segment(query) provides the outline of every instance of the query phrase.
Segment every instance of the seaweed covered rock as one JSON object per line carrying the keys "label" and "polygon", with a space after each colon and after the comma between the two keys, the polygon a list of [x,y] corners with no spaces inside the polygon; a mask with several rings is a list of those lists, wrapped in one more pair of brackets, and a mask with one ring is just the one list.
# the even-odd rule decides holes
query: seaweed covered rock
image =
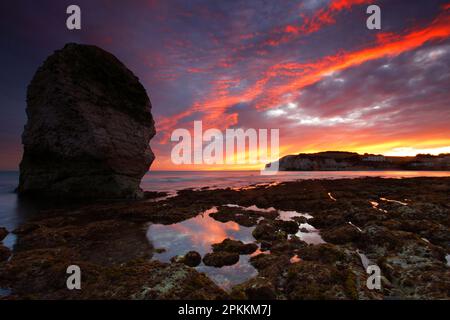
{"label": "seaweed covered rock", "polygon": [[6,228],[2,227],[0,227],[0,241],[2,241],[8,234],[9,233]]}
{"label": "seaweed covered rock", "polygon": [[224,252],[219,252],[207,253],[203,258],[203,263],[208,266],[219,267],[228,266],[236,264],[239,260],[239,254],[237,253],[232,252],[228,252],[222,251]]}
{"label": "seaweed covered rock", "polygon": [[354,242],[358,241],[361,237],[361,232],[355,227],[351,225],[348,224],[334,228],[328,229],[322,232],[322,236],[325,241],[330,242],[336,244],[344,244],[350,242]]}
{"label": "seaweed covered rock", "polygon": [[28,120],[22,136],[24,151],[20,169],[19,193],[41,197],[66,198],[133,198],[143,196],[138,185],[154,159],[154,155],[149,145],[149,141],[155,134],[154,122],[151,113],[151,104],[146,92],[136,76],[111,54],[95,46],[75,44],[71,43],[51,55],[37,71],[28,87],[27,96],[27,111]]}
{"label": "seaweed covered rock", "polygon": [[[263,220],[258,223],[258,224],[252,233],[253,237],[258,240],[262,240],[271,241],[279,239],[284,239],[288,236],[286,232],[282,230],[271,221],[267,220]],[[298,225],[297,228],[298,230]]]}
{"label": "seaweed covered rock", "polygon": [[268,241],[272,240],[276,240],[277,236],[276,238],[275,232],[277,231],[275,227],[269,224],[265,223],[266,224],[261,223],[257,225],[257,227],[253,230],[252,234],[256,240],[268,240]]}
{"label": "seaweed covered rock", "polygon": [[[14,260],[0,268],[0,283],[7,287],[13,287],[15,295],[26,300],[38,297],[42,299],[89,299],[93,300],[100,299],[142,300],[165,299],[209,300],[226,298],[226,293],[204,274],[182,264],[170,264],[144,259],[135,259],[125,263],[107,266],[86,261],[77,260],[72,249],[49,249],[33,250],[21,252],[14,256]],[[83,273],[82,290],[67,290],[66,281],[66,268],[72,262],[79,265]]]}
{"label": "seaweed covered rock", "polygon": [[5,246],[4,247],[1,243],[0,246],[0,262],[2,262],[7,261],[10,256],[11,256],[11,253],[10,249]]}
{"label": "seaweed covered rock", "polygon": [[261,277],[255,277],[242,284],[238,285],[234,287],[231,293],[231,297],[235,299],[262,300],[273,300],[277,298],[275,288],[268,278]]}
{"label": "seaweed covered rock", "polygon": [[176,256],[172,258],[171,257],[171,262],[177,263],[181,263],[191,267],[195,267],[199,265],[201,262],[201,256],[198,252],[194,251],[190,251],[184,255],[180,256]]}
{"label": "seaweed covered rock", "polygon": [[220,243],[214,244],[212,246],[214,252],[221,252],[221,251],[238,253],[241,254],[251,254],[257,250],[258,246],[254,243],[249,243],[245,244],[241,241],[237,240],[234,240],[227,238]]}
{"label": "seaweed covered rock", "polygon": [[277,220],[276,219],[275,224],[279,229],[284,231],[289,234],[294,234],[298,232],[299,227],[297,223],[293,221],[289,221]]}
{"label": "seaweed covered rock", "polygon": [[232,221],[237,223],[242,226],[247,227],[251,227],[257,225],[261,217],[268,219],[275,219],[278,215],[277,211],[273,210],[267,211],[262,211],[252,210],[247,208],[237,207],[223,206],[219,206],[217,212],[211,214],[210,216],[216,220],[221,222],[225,222]]}

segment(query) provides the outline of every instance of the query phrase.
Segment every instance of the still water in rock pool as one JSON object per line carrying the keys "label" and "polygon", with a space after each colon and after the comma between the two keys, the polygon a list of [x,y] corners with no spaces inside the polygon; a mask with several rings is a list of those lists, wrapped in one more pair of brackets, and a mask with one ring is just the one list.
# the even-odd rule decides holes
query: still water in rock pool
{"label": "still water in rock pool", "polygon": [[[166,251],[162,253],[155,253],[154,258],[160,261],[169,262],[172,257],[178,255],[183,255],[192,250],[196,251],[203,256],[207,253],[212,251],[211,245],[215,243],[219,243],[228,238],[242,241],[246,243],[254,242],[255,240],[252,235],[253,227],[243,227],[232,221],[224,223],[217,221],[209,216],[218,210],[214,207],[200,214],[193,218],[177,223],[169,225],[151,224],[148,229],[147,236],[149,240],[155,248],[164,248]],[[228,289],[237,284],[243,282],[257,274],[257,271],[249,262],[251,255],[240,255],[239,262],[234,265],[218,268],[206,266],[202,263],[196,268],[198,271],[206,273],[210,278],[223,288]],[[253,255],[261,253],[258,249]]]}
{"label": "still water in rock pool", "polygon": [[[251,243],[256,241],[252,234],[255,227],[244,227],[232,221],[224,223],[217,221],[209,215],[216,212],[218,208],[214,207],[201,213],[195,217],[181,222],[169,225],[155,224],[149,225],[147,232],[147,237],[155,249],[163,248],[165,251],[161,253],[155,253],[153,258],[163,262],[169,262],[172,257],[179,255],[183,255],[190,251],[196,251],[203,256],[207,253],[212,252],[212,244],[219,243],[228,238],[235,240],[239,240],[245,243]],[[229,289],[233,286],[241,283],[257,275],[257,270],[248,262],[252,256],[267,252],[263,252],[259,250],[250,255],[240,255],[239,262],[231,266],[226,266],[219,268],[207,266],[202,263],[196,268],[198,271],[203,272],[210,278],[220,286],[225,289]],[[318,230],[305,222],[298,227],[305,232],[300,231],[295,235],[305,242],[315,244],[324,242],[320,236]],[[292,211],[284,211],[278,210],[280,220],[289,220],[293,218],[302,216],[308,218],[313,218],[309,214],[305,214]],[[271,211],[276,209],[272,208],[266,209],[262,209],[252,206],[247,208],[229,204],[228,207],[238,207],[249,210],[258,211]]]}

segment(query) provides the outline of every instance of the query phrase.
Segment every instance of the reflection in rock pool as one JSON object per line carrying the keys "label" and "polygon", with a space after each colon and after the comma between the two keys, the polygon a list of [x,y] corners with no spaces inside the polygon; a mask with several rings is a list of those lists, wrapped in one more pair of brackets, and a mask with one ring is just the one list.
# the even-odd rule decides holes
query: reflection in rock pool
{"label": "reflection in rock pool", "polygon": [[[234,222],[228,222],[224,223],[217,221],[209,216],[212,213],[217,212],[216,206],[192,218],[178,223],[169,225],[151,224],[147,231],[147,237],[155,248],[163,248],[167,251],[160,253],[155,253],[154,258],[164,262],[169,262],[171,257],[178,255],[184,255],[189,251],[194,250],[198,252],[203,256],[207,253],[212,251],[211,244],[222,242],[225,238],[229,238],[242,241],[245,243],[256,242],[251,233],[255,227],[243,227]],[[205,266],[203,263],[196,268],[198,271],[206,273],[212,280],[225,289],[229,289],[234,285],[241,283],[257,275],[256,269],[249,263],[250,255],[241,255],[239,262],[234,265],[220,268]],[[261,252],[258,250],[251,255],[256,255]]]}
{"label": "reflection in rock pool", "polygon": [[[201,213],[195,217],[181,222],[169,225],[155,224],[149,225],[147,232],[147,237],[155,249],[166,249],[162,252],[155,252],[154,259],[164,262],[169,262],[172,257],[179,255],[184,255],[190,251],[197,251],[202,257],[207,253],[212,252],[212,244],[219,243],[228,238],[235,240],[239,240],[245,243],[251,243],[256,241],[252,234],[255,227],[244,227],[232,221],[224,223],[217,221],[209,215],[218,212],[217,207],[214,207]],[[269,250],[262,253],[259,249],[250,255],[240,255],[239,262],[234,265],[218,268],[207,266],[202,263],[195,269],[206,274],[221,287],[225,289],[229,289],[233,286],[241,283],[257,275],[257,271],[249,262],[250,257],[263,253],[270,254]],[[294,235],[309,244],[315,244],[326,243],[319,234],[319,230],[307,223],[301,223],[299,226],[299,231]],[[291,220],[296,217],[312,218],[311,214],[292,211],[288,211],[278,210],[274,208],[259,208],[255,206],[243,207],[233,204],[227,204],[226,207],[238,207],[245,210],[260,211],[264,212],[277,211],[279,215],[278,219],[286,221]]]}
{"label": "reflection in rock pool", "polygon": [[308,244],[317,244],[326,243],[321,236],[318,229],[314,228],[313,226],[307,223],[301,223],[299,227],[299,231],[295,234],[299,239],[307,243]]}
{"label": "reflection in rock pool", "polygon": [[[299,231],[295,235],[301,240],[309,244],[320,244],[325,242],[321,236],[318,229],[307,223],[301,223],[299,226]],[[303,217],[307,219],[313,218],[313,216],[307,213],[300,213],[296,211],[288,211],[278,210],[280,220],[289,221],[296,217]]]}

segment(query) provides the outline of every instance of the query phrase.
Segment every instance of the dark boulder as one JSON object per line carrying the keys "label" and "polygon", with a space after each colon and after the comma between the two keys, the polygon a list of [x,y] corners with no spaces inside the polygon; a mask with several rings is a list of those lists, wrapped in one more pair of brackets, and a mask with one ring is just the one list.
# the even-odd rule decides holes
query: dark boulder
{"label": "dark boulder", "polygon": [[0,227],[0,241],[2,241],[9,233],[6,228],[2,227]]}
{"label": "dark boulder", "polygon": [[298,232],[299,227],[297,223],[293,221],[289,221],[277,220],[276,219],[275,224],[279,229],[284,231],[289,234],[294,234]]}
{"label": "dark boulder", "polygon": [[228,266],[236,264],[239,260],[239,255],[238,253],[228,252],[215,252],[211,253],[207,253],[203,258],[203,263],[208,266],[219,267]]}
{"label": "dark boulder", "polygon": [[4,261],[8,260],[8,259],[11,255],[11,251],[10,249],[6,247],[1,244],[0,245],[0,262],[4,262]]}
{"label": "dark boulder", "polygon": [[356,227],[349,224],[348,224],[334,228],[328,229],[321,232],[322,237],[326,242],[330,242],[336,244],[344,244],[350,242],[355,242],[360,239],[362,235],[360,231]]}
{"label": "dark boulder", "polygon": [[251,243],[245,244],[242,241],[234,240],[227,238],[220,243],[214,244],[212,246],[214,252],[221,252],[221,251],[238,253],[241,254],[250,254],[254,252],[258,249],[258,247],[255,243]]}
{"label": "dark boulder", "polygon": [[256,227],[253,231],[252,234],[255,239],[260,240],[269,240],[267,241],[276,240],[276,237],[277,238],[275,234],[277,230],[277,228],[271,224],[264,221],[261,221]]}
{"label": "dark boulder", "polygon": [[[264,221],[259,222],[257,226],[255,228],[252,233],[253,237],[258,240],[262,240],[271,241],[279,239],[283,239],[287,238],[287,233],[278,227],[271,221],[267,220],[262,220]],[[298,230],[298,225],[297,228]]]}
{"label": "dark boulder", "polygon": [[201,262],[201,256],[198,252],[194,251],[190,251],[183,256],[176,256],[172,258],[171,257],[171,262],[178,263],[182,263],[186,265],[191,267],[195,267],[199,265]]}
{"label": "dark boulder", "polygon": [[95,46],[74,44],[70,43],[50,56],[37,71],[28,87],[26,112],[28,119],[22,137],[24,152],[20,168],[20,177],[18,192],[25,195],[56,198],[134,198],[143,196],[142,191],[139,187],[141,179],[148,170],[155,157],[149,145],[149,141],[155,134],[154,122],[151,113],[151,104],[146,92],[136,76],[113,55]]}
{"label": "dark boulder", "polygon": [[256,277],[240,285],[234,287],[231,294],[231,297],[237,299],[262,300],[272,300],[276,299],[276,292],[275,288],[269,279],[261,277]]}

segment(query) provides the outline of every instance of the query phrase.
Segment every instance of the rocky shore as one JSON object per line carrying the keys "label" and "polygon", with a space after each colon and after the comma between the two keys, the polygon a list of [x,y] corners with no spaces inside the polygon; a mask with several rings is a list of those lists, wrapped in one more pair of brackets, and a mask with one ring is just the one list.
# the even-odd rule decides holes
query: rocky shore
{"label": "rocky shore", "polygon": [[[417,178],[399,179],[361,178],[330,180],[303,180],[268,186],[261,185],[242,189],[182,190],[174,197],[160,200],[162,194],[146,193],[146,199],[84,205],[74,208],[45,210],[34,218],[13,231],[17,236],[17,242],[10,258],[0,260],[0,288],[10,289],[11,294],[3,299],[315,299],[448,299],[450,295],[450,268],[447,261],[450,250],[450,178]],[[149,223],[169,225],[192,218],[212,207],[218,208],[210,216],[219,222],[233,221],[243,227],[251,227],[254,241],[250,243],[225,238],[213,245],[209,253],[201,257],[198,253],[186,251],[184,257],[175,257],[169,264],[156,260],[156,252],[165,248],[155,248],[145,235]],[[250,263],[258,272],[256,276],[226,291],[205,275],[194,268],[200,263],[217,267],[236,263],[242,255],[250,255]],[[74,264],[80,266],[82,273],[82,290],[68,290],[66,286],[66,267]],[[365,285],[369,275],[366,271],[367,264],[376,264],[381,270],[381,289],[370,289]],[[323,242],[314,244],[303,241],[301,235],[312,231],[318,229]],[[302,213],[286,219],[286,212]]]}

